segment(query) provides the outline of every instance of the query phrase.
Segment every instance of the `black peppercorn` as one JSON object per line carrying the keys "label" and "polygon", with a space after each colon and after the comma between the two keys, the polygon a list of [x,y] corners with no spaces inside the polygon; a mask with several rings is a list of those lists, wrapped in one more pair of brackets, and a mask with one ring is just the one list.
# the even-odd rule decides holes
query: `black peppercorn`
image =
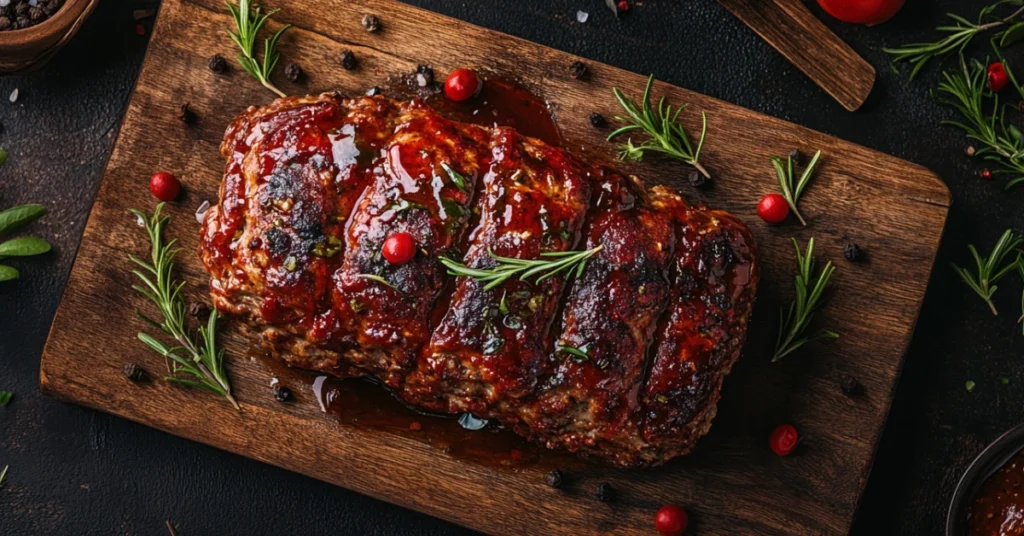
{"label": "black peppercorn", "polygon": [[12,20],[8,17],[4,16],[0,16],[0,31],[14,29],[14,24]]}
{"label": "black peppercorn", "polygon": [[709,180],[701,173],[698,170],[694,169],[690,170],[687,176],[688,182],[695,188],[702,188],[709,184]]}
{"label": "black peppercorn", "polygon": [[218,74],[226,72],[227,68],[227,63],[224,57],[219,54],[216,54],[209,58],[208,64],[208,68],[213,72]]}
{"label": "black peppercorn", "polygon": [[434,81],[435,74],[433,69],[428,66],[422,64],[417,66],[414,77],[417,85],[420,87],[425,87],[431,85]]}
{"label": "black peppercorn", "polygon": [[546,483],[553,488],[558,489],[562,489],[565,483],[565,478],[563,472],[559,470],[552,470],[546,477]]}
{"label": "black peppercorn", "polygon": [[380,29],[380,21],[378,17],[371,14],[367,14],[363,16],[361,23],[365,30],[371,33],[376,32]]}
{"label": "black peppercorn", "polygon": [[846,244],[844,251],[844,255],[847,260],[851,262],[858,262],[864,258],[864,251],[858,245],[854,243]]}
{"label": "black peppercorn", "polygon": [[607,503],[611,503],[615,501],[616,497],[616,491],[609,483],[603,483],[598,486],[596,493],[596,497],[601,501]]}
{"label": "black peppercorn", "polygon": [[46,15],[40,7],[34,6],[29,9],[28,14],[29,19],[34,23],[38,23],[45,19]]}
{"label": "black peppercorn", "polygon": [[278,385],[273,388],[274,398],[283,403],[289,401],[292,397],[292,391],[287,387]]}
{"label": "black peppercorn", "polygon": [[607,127],[608,123],[606,119],[600,114],[596,112],[594,112],[589,115],[589,120],[591,125],[596,128],[602,128]]}
{"label": "black peppercorn", "polygon": [[28,15],[28,12],[31,6],[26,2],[19,2],[14,4],[14,13],[19,17],[23,17]]}
{"label": "black peppercorn", "polygon": [[18,28],[25,28],[31,26],[31,20],[26,16],[18,16],[16,20]]}
{"label": "black peppercorn", "polygon": [[189,315],[195,318],[199,318],[207,316],[210,312],[210,308],[204,303],[200,301],[195,301],[190,303],[188,310]]}
{"label": "black peppercorn", "polygon": [[340,63],[343,68],[347,70],[352,70],[356,69],[358,65],[358,61],[352,51],[348,49],[343,49],[340,54]]}
{"label": "black peppercorn", "polygon": [[373,86],[375,87],[372,87],[366,92],[366,96],[370,96],[370,97],[379,95],[382,93],[382,89],[377,86]]}
{"label": "black peppercorn", "polygon": [[848,375],[843,375],[840,381],[840,387],[843,393],[848,396],[855,396],[861,394],[863,391],[863,387],[859,381],[855,377]]}
{"label": "black peppercorn", "polygon": [[789,157],[792,161],[794,165],[802,165],[802,154],[799,150],[795,149],[789,153]]}
{"label": "black peppercorn", "polygon": [[589,70],[583,62],[577,61],[572,63],[569,69],[571,76],[577,80],[583,80],[589,77]]}
{"label": "black peppercorn", "polygon": [[126,363],[123,367],[122,372],[125,377],[134,382],[141,382],[148,379],[148,373],[140,366],[134,363]]}
{"label": "black peppercorn", "polygon": [[194,124],[197,118],[195,113],[190,109],[190,104],[187,102],[180,105],[179,111],[177,115],[177,119],[182,122],[186,124]]}
{"label": "black peppercorn", "polygon": [[284,73],[287,79],[292,82],[300,82],[304,77],[304,73],[301,67],[297,63],[291,62],[286,66]]}

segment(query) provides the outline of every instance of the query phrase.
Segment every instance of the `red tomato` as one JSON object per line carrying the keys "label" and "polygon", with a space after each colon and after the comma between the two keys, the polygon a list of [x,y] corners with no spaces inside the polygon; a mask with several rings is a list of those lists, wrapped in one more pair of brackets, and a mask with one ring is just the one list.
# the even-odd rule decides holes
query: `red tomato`
{"label": "red tomato", "polygon": [[660,508],[657,512],[655,518],[655,527],[657,532],[665,536],[681,536],[686,530],[688,523],[688,517],[685,511],[681,507],[673,505],[667,505]]}
{"label": "red tomato", "polygon": [[390,235],[383,244],[382,253],[385,259],[393,264],[404,264],[412,260],[416,254],[416,246],[415,239],[408,233],[404,232],[401,232]]}
{"label": "red tomato", "polygon": [[157,172],[151,177],[150,184],[150,190],[158,199],[165,202],[174,201],[180,195],[181,187],[180,183],[174,175],[166,172]]}
{"label": "red tomato", "polygon": [[875,25],[887,21],[897,13],[904,4],[904,0],[818,0],[820,6],[828,13],[838,19],[846,22],[870,25]]}
{"label": "red tomato", "polygon": [[799,441],[799,436],[797,430],[793,425],[787,424],[783,424],[776,427],[771,433],[769,437],[769,446],[776,455],[781,456],[785,456],[793,452]]}
{"label": "red tomato", "polygon": [[446,80],[444,88],[445,95],[450,99],[457,102],[466,100],[474,96],[482,88],[482,82],[474,71],[464,68],[460,68],[451,73]]}
{"label": "red tomato", "polygon": [[765,222],[775,224],[781,223],[788,217],[790,210],[789,206],[785,198],[780,194],[776,193],[772,193],[764,196],[759,202],[757,206],[757,213]]}

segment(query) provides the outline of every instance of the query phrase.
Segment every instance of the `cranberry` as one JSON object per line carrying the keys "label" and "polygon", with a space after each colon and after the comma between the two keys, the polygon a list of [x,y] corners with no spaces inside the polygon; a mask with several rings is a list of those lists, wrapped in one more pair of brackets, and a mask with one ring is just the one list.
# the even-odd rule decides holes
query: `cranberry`
{"label": "cranberry", "polygon": [[764,196],[758,204],[757,209],[758,215],[766,222],[774,224],[780,223],[788,217],[790,209],[786,199],[780,194],[776,193],[772,193]]}
{"label": "cranberry", "polygon": [[987,70],[988,80],[988,86],[992,91],[997,92],[1001,91],[1007,84],[1009,80],[1008,75],[1002,62],[994,62],[989,65]]}
{"label": "cranberry", "polygon": [[174,201],[179,196],[181,189],[180,181],[173,175],[166,172],[157,172],[151,177],[150,184],[150,189],[154,196],[160,200],[165,202]]}
{"label": "cranberry", "polygon": [[412,260],[416,254],[416,244],[414,238],[408,233],[404,232],[400,232],[391,235],[386,239],[383,245],[382,252],[384,258],[393,264],[404,264]]}
{"label": "cranberry", "polygon": [[685,531],[688,524],[688,516],[684,509],[675,505],[665,505],[658,510],[655,517],[655,528],[658,533],[667,536],[681,536]]}
{"label": "cranberry", "polygon": [[992,173],[990,169],[985,168],[985,169],[980,170],[978,174],[982,179],[987,180],[991,180],[992,176]]}
{"label": "cranberry", "polygon": [[446,80],[444,88],[445,94],[449,99],[458,102],[466,100],[476,95],[482,86],[482,82],[474,71],[464,68],[460,68],[451,73]]}
{"label": "cranberry", "polygon": [[625,0],[620,0],[617,4],[618,11],[623,12],[627,12],[630,8],[630,4]]}
{"label": "cranberry", "polygon": [[783,424],[776,427],[771,433],[769,437],[769,446],[776,455],[781,456],[785,456],[793,452],[799,440],[798,432],[794,426],[790,424]]}

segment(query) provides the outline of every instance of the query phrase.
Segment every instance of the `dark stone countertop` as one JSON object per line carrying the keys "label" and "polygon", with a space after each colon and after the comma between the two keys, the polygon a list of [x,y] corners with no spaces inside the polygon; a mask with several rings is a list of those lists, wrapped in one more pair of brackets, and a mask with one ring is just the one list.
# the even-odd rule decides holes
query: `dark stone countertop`
{"label": "dark stone countertop", "polygon": [[[938,68],[929,68],[913,83],[889,69],[881,46],[932,39],[947,10],[973,17],[980,3],[967,0],[910,0],[896,20],[872,29],[826,19],[826,23],[878,68],[879,81],[863,110],[847,113],[713,0],[647,0],[618,22],[599,0],[411,0],[413,4],[639,73],[653,72],[660,79],[917,162],[937,172],[953,190],[954,204],[917,330],[854,531],[858,534],[939,534],[955,482],[975,454],[1002,431],[1020,422],[1024,411],[1024,338],[1017,323],[1020,283],[1009,278],[995,299],[1003,314],[995,318],[948,267],[949,262],[970,263],[966,245],[973,242],[986,251],[1006,227],[1021,228],[1024,216],[1018,208],[1024,189],[1004,193],[998,181],[982,181],[973,174],[979,165],[963,157],[964,136],[938,123],[953,113],[928,97],[938,78]],[[18,282],[0,284],[0,388],[16,393],[11,405],[0,409],[0,464],[11,464],[6,483],[0,490],[0,532],[7,534],[165,534],[164,520],[177,520],[184,535],[231,534],[464,534],[470,531],[317,481],[87,409],[51,400],[38,392],[39,358],[95,193],[146,48],[147,38],[135,34],[132,10],[156,6],[151,0],[101,3],[78,37],[43,71],[0,79],[0,96],[20,88],[17,103],[0,102],[0,144],[10,150],[7,164],[0,168],[0,206],[42,201],[51,212],[29,230],[53,241],[55,252],[41,258],[15,262],[24,274]],[[577,9],[590,12],[590,21],[581,25],[575,21]],[[974,53],[984,57],[987,45],[982,39]],[[978,386],[969,394],[963,384],[969,378]],[[872,200],[865,198],[862,209],[871,210]]]}

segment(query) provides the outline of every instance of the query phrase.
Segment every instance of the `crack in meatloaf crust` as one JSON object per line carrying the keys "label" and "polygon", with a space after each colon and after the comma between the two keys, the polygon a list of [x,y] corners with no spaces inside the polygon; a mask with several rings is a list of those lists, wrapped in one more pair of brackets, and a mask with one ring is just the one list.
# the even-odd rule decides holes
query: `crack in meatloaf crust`
{"label": "crack in meatloaf crust", "polygon": [[[656,465],[689,451],[711,425],[723,380],[741,352],[758,280],[758,266],[750,230],[731,214],[688,205],[679,195],[663,187],[646,188],[636,179],[580,160],[565,151],[504,127],[490,128],[447,120],[418,101],[399,102],[380,96],[350,99],[334,94],[280,99],[263,108],[250,107],[229,126],[221,149],[227,163],[218,204],[205,214],[201,251],[216,308],[243,317],[272,355],[289,365],[344,377],[374,376],[411,404],[429,410],[489,417],[546,446],[597,456],[624,467]],[[472,278],[449,276],[438,258],[444,256],[481,270],[495,266],[495,255],[533,259],[542,253],[597,248],[578,276],[553,277],[537,283],[512,279],[491,290]],[[398,231],[412,234],[419,250],[411,263],[392,265],[380,255],[384,239]],[[565,345],[585,351],[586,359],[557,349]],[[445,165],[466,179],[454,180]]]}

